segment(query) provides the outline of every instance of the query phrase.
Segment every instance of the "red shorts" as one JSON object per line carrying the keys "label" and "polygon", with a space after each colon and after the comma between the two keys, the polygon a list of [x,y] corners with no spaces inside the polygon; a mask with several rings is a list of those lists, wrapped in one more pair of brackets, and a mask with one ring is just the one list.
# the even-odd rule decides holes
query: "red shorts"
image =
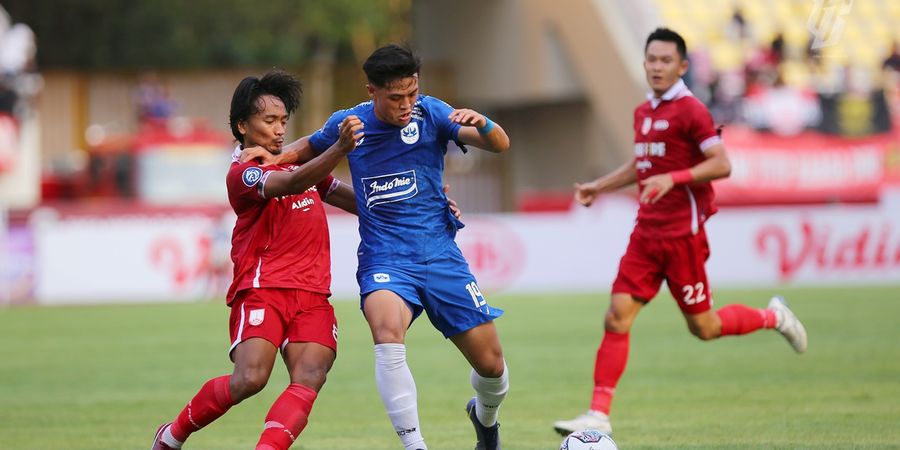
{"label": "red shorts", "polygon": [[702,228],[698,234],[681,238],[655,239],[639,236],[633,232],[625,254],[620,261],[619,271],[612,288],[612,293],[625,293],[645,301],[650,301],[657,293],[663,280],[666,280],[669,289],[684,314],[696,314],[711,310],[712,298],[704,265],[710,254],[705,232]]}
{"label": "red shorts", "polygon": [[337,351],[337,323],[333,308],[325,294],[315,293],[297,289],[275,289],[258,288],[244,290],[237,293],[231,306],[230,325],[231,346],[229,350],[229,355],[238,344],[250,338],[263,338],[282,350],[286,344],[293,342],[311,342],[318,343]]}

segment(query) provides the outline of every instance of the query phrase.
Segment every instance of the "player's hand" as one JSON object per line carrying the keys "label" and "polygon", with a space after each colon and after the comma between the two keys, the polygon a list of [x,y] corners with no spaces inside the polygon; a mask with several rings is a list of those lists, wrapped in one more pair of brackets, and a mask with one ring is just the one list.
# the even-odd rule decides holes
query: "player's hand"
{"label": "player's hand", "polygon": [[260,160],[261,165],[265,166],[279,163],[277,160],[277,155],[274,154],[260,146],[254,146],[242,149],[240,156],[240,162],[244,163],[251,160]]}
{"label": "player's hand", "polygon": [[576,202],[586,207],[590,206],[595,200],[599,193],[599,189],[594,182],[590,182],[586,183],[575,183],[574,186],[575,191],[574,196]]}
{"label": "player's hand", "polygon": [[364,136],[363,128],[364,126],[363,122],[355,115],[350,115],[343,120],[340,126],[339,138],[337,143],[342,152],[347,153],[351,152],[357,144]]}
{"label": "player's hand", "polygon": [[[457,219],[461,219],[462,213],[458,206],[456,201],[453,199],[448,197],[448,205],[450,210]],[[443,191],[445,194],[448,193],[450,188],[448,184],[443,185]]]}
{"label": "player's hand", "polygon": [[639,200],[643,204],[651,204],[656,202],[670,191],[674,185],[671,174],[665,173],[652,176],[640,182],[643,187]]}
{"label": "player's hand", "polygon": [[487,119],[482,114],[470,109],[456,109],[449,115],[449,119],[453,122],[465,126],[470,126],[478,128],[482,128],[487,125]]}

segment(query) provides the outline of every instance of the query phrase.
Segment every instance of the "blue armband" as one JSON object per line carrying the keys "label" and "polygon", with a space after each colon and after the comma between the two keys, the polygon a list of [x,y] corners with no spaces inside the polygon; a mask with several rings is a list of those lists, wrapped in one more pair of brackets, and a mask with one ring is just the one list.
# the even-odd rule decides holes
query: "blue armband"
{"label": "blue armband", "polygon": [[477,130],[480,135],[487,135],[494,128],[495,124],[494,122],[490,120],[487,116],[484,116],[486,122],[485,126],[481,127],[478,127]]}

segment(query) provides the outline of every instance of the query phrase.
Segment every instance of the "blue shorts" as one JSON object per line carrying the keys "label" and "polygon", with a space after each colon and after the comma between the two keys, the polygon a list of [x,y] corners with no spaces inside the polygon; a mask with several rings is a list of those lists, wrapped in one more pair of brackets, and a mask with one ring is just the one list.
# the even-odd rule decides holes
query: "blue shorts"
{"label": "blue shorts", "polygon": [[453,244],[441,255],[425,263],[373,264],[361,265],[357,273],[357,278],[360,288],[361,308],[367,295],[377,290],[388,290],[395,293],[405,301],[412,311],[414,321],[424,310],[433,325],[447,338],[498,318],[503,314],[503,310],[489,306],[481,293],[465,259],[457,246]]}

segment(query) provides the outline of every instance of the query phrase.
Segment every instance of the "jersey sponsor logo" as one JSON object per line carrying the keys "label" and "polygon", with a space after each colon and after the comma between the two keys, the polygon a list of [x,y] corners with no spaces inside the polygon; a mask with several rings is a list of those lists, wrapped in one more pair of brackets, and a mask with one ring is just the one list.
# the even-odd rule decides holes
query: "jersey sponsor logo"
{"label": "jersey sponsor logo", "polygon": [[652,126],[653,130],[659,131],[663,131],[668,129],[669,127],[669,123],[668,121],[664,119],[654,121]]}
{"label": "jersey sponsor logo", "polygon": [[307,197],[299,201],[292,201],[292,210],[298,209],[302,209],[305,211],[309,210],[310,208],[316,202],[312,199]]}
{"label": "jersey sponsor logo", "polygon": [[646,157],[650,156],[661,157],[665,157],[666,153],[666,149],[665,142],[642,142],[638,143],[635,143],[635,157]]}
{"label": "jersey sponsor logo", "polygon": [[390,282],[390,275],[385,273],[377,273],[373,275],[373,280],[377,283],[383,283]]}
{"label": "jersey sponsor logo", "polygon": [[363,178],[361,179],[366,198],[366,205],[369,209],[379,204],[400,201],[414,197],[417,193],[417,186],[416,175],[414,170],[404,172]]}
{"label": "jersey sponsor logo", "polygon": [[643,123],[642,122],[641,132],[643,135],[647,135],[651,129],[652,121],[653,120],[649,117],[645,117]]}
{"label": "jersey sponsor logo", "polygon": [[253,187],[258,183],[262,176],[263,170],[257,167],[247,167],[242,174],[242,180],[245,185],[249,187]]}
{"label": "jersey sponsor logo", "polygon": [[418,142],[420,134],[419,131],[418,123],[412,120],[408,125],[401,130],[401,139],[404,143],[409,144],[413,144]]}
{"label": "jersey sponsor logo", "polygon": [[263,323],[264,319],[265,311],[264,309],[255,309],[250,311],[248,322],[251,326],[258,326]]}

